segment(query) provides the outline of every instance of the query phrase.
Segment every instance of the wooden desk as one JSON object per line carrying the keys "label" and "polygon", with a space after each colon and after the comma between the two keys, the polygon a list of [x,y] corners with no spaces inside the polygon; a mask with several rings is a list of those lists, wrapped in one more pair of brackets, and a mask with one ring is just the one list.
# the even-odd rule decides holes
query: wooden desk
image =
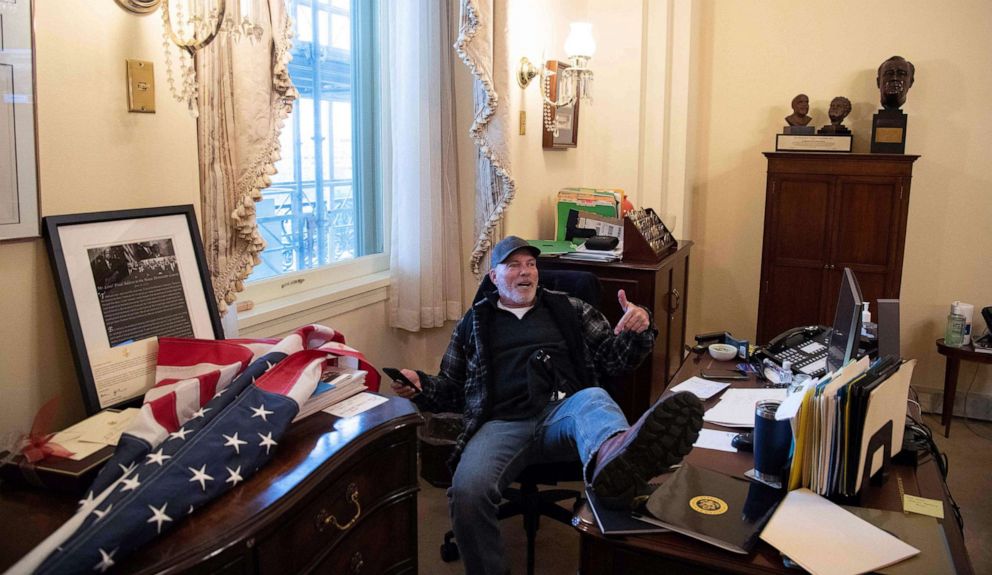
{"label": "wooden desk", "polygon": [[[277,574],[317,571],[332,573],[417,573],[417,523],[416,428],[423,420],[409,401],[393,397],[387,402],[346,421],[321,412],[293,425],[279,443],[279,453],[250,480],[228,492],[185,520],[176,530],[156,540],[115,567],[115,573],[176,573]],[[5,484],[0,491],[0,573],[8,568],[73,514],[76,498]],[[321,519],[331,513],[345,521],[355,516],[355,523],[345,530],[324,526]],[[360,510],[346,497],[353,484],[357,490]]]}
{"label": "wooden desk", "polygon": [[[624,573],[628,575],[668,573],[735,574],[795,574],[799,572],[784,568],[778,551],[761,540],[749,555],[736,554],[676,533],[605,537],[598,529],[587,505],[581,505],[573,522],[580,534],[580,572],[584,575]],[[944,495],[943,482],[935,462],[928,456],[917,468],[895,464],[891,466],[889,476],[882,486],[866,486],[861,501],[862,506],[881,509],[902,510],[900,492],[943,500],[945,519],[941,522],[959,575],[974,573],[965,549],[962,534],[955,520],[951,506]],[[731,453],[697,448],[686,457],[687,462],[739,477],[754,465],[750,453]],[[715,362],[705,354],[698,363],[688,359],[672,382],[682,382],[706,367],[733,368],[733,362]],[[742,383],[741,387],[758,387],[753,379]],[[728,428],[706,424],[707,428],[734,431]],[[718,400],[713,399],[706,403],[707,408]]]}
{"label": "wooden desk", "polygon": [[936,340],[937,352],[946,357],[943,406],[942,410],[941,423],[945,428],[945,437],[949,437],[949,432],[951,424],[960,366],[961,361],[970,361],[979,363],[992,364],[992,354],[976,352],[971,344],[960,347],[952,347],[944,344],[944,338]]}

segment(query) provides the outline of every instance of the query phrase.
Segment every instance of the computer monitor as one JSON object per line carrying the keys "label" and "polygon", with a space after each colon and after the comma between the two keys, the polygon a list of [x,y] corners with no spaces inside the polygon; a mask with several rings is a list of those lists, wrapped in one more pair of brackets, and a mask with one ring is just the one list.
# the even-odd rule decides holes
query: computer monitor
{"label": "computer monitor", "polygon": [[826,366],[827,373],[832,372],[844,366],[856,353],[860,339],[861,325],[861,316],[863,299],[859,285],[851,269],[845,267],[838,299],[833,326],[827,351]]}

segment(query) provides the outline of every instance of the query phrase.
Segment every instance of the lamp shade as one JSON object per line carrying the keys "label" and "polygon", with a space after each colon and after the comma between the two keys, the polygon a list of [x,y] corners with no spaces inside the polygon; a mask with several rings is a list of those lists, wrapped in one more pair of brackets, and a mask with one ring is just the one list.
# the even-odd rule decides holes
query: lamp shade
{"label": "lamp shade", "polygon": [[568,57],[581,56],[591,58],[594,54],[596,49],[596,45],[591,32],[592,27],[591,23],[585,22],[574,22],[570,24],[570,32],[565,41],[564,48],[565,52]]}

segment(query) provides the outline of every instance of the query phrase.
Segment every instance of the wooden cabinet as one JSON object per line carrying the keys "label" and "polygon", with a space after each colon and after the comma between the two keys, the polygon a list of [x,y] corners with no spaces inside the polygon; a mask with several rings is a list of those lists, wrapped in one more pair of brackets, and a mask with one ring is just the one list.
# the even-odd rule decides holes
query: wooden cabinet
{"label": "wooden cabinet", "polygon": [[843,268],[850,267],[855,274],[866,301],[871,301],[873,314],[877,309],[877,298],[899,298],[913,161],[919,156],[888,154],[846,154],[767,152],[768,165],[757,333],[757,343],[765,343],[783,330],[802,325],[832,325]]}
{"label": "wooden cabinet", "polygon": [[613,325],[623,316],[617,298],[617,291],[624,288],[629,301],[646,307],[651,310],[659,331],[652,353],[633,374],[615,378],[610,384],[612,394],[629,420],[634,421],[657,399],[681,364],[685,340],[686,311],[688,287],[689,259],[692,241],[681,241],[677,251],[655,264],[646,264],[623,262],[605,263],[584,262],[554,258],[540,258],[539,269],[569,269],[590,271],[599,278],[603,289],[602,302],[598,307]]}
{"label": "wooden cabinet", "polygon": [[[417,573],[417,518],[416,429],[422,420],[415,407],[405,399],[391,398],[387,402],[346,421],[321,412],[296,423],[279,442],[279,453],[250,480],[225,494],[185,520],[175,531],[163,536],[120,563],[121,573],[181,573],[276,574],[309,572],[338,574]],[[49,492],[4,484],[0,490],[0,517],[24,516],[31,519],[23,522],[0,521],[0,572],[7,568],[72,515],[75,508],[74,498]]]}

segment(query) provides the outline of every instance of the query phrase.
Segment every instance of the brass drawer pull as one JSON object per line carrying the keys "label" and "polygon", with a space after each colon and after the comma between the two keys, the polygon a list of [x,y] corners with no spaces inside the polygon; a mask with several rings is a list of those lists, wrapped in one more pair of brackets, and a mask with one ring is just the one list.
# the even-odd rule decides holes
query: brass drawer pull
{"label": "brass drawer pull", "polygon": [[677,288],[673,288],[670,294],[670,308],[669,313],[675,313],[679,308],[681,301],[681,294]]}
{"label": "brass drawer pull", "polygon": [[347,497],[355,505],[356,509],[354,517],[342,526],[337,520],[335,516],[330,514],[323,508],[317,515],[318,530],[322,531],[329,526],[333,526],[342,531],[346,531],[354,525],[361,515],[361,507],[359,501],[359,493],[356,485],[353,483],[347,487]]}

